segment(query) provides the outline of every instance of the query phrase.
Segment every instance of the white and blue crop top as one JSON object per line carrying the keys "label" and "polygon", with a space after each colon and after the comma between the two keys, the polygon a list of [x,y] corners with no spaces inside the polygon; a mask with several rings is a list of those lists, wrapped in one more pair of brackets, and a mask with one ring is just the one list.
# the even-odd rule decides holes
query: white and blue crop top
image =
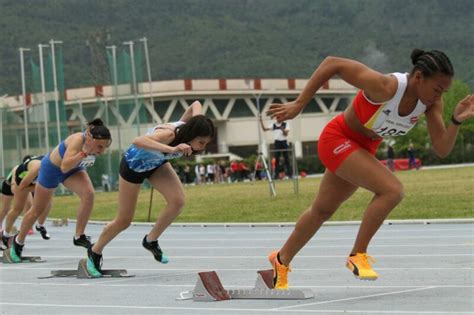
{"label": "white and blue crop top", "polygon": [[[124,155],[124,158],[129,168],[136,172],[146,172],[159,167],[169,160],[181,157],[183,154],[182,152],[172,153],[164,153],[160,151],[146,149],[140,148],[132,144],[127,150]],[[158,125],[148,130],[147,135],[151,135],[158,129],[163,129],[163,125]],[[177,122],[169,123],[167,124],[177,127],[184,125],[185,123],[181,121]]]}

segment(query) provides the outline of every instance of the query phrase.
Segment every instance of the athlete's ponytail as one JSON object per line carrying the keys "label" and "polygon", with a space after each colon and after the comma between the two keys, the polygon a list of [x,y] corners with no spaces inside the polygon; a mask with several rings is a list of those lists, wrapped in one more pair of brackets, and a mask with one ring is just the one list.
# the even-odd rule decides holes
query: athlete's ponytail
{"label": "athlete's ponytail", "polygon": [[420,70],[425,77],[430,77],[438,73],[441,73],[449,76],[453,76],[454,72],[453,67],[449,59],[445,53],[437,50],[426,51],[419,49],[414,49],[411,54],[411,59],[414,66],[411,72],[412,75],[416,70]]}
{"label": "athlete's ponytail", "polygon": [[89,133],[90,133],[93,139],[107,140],[111,140],[111,135],[109,130],[104,124],[102,120],[98,118],[97,118],[87,124],[88,126]]}

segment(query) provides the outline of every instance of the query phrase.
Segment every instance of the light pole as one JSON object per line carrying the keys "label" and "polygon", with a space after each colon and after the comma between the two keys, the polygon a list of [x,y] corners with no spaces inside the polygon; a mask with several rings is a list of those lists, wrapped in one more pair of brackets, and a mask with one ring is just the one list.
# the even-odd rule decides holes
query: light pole
{"label": "light pole", "polygon": [[24,115],[24,126],[25,134],[26,150],[26,154],[29,154],[29,142],[28,123],[28,114],[27,110],[26,93],[25,73],[24,60],[24,52],[26,51],[30,51],[30,49],[28,48],[19,48],[20,57],[21,75],[22,92],[22,96]]}
{"label": "light pole", "polygon": [[48,105],[46,101],[45,81],[44,74],[43,53],[43,48],[47,48],[48,46],[49,45],[39,44],[38,47],[39,51],[40,71],[40,76],[42,95],[43,107],[44,125],[45,133],[45,137],[46,151],[49,151],[49,143],[48,122]]}
{"label": "light pole", "polygon": [[59,107],[58,93],[57,80],[56,66],[55,53],[55,44],[61,44],[64,42],[60,41],[56,41],[52,39],[51,38],[50,42],[52,61],[53,80],[54,94],[55,108],[56,116],[57,130],[58,144],[61,140],[61,130],[60,126]]}
{"label": "light pole", "polygon": [[144,45],[145,58],[147,71],[149,86],[150,100],[150,104],[153,108],[154,104],[152,90],[152,84],[151,69],[149,57],[148,44],[147,45],[148,42],[146,37],[142,37],[144,38],[139,39],[139,41],[142,41]]}
{"label": "light pole", "polygon": [[119,152],[121,153],[122,152],[121,139],[121,128],[119,104],[118,95],[118,78],[117,69],[116,50],[117,46],[114,45],[110,46],[106,46],[106,49],[110,49],[112,52],[112,66],[113,78],[114,92],[114,96],[115,106],[118,113],[117,121],[118,143]]}
{"label": "light pole", "polygon": [[137,126],[137,131],[139,137],[140,135],[140,120],[139,113],[140,115],[140,110],[138,102],[137,93],[138,92],[136,78],[135,66],[134,55],[134,42],[132,41],[128,41],[123,43],[124,45],[128,45],[129,46],[130,56],[131,67],[132,77],[132,84],[134,100],[135,107],[137,110],[136,120]]}
{"label": "light pole", "polygon": [[5,169],[4,158],[3,139],[3,110],[4,106],[3,101],[8,95],[6,94],[2,96],[0,96],[0,100],[2,103],[0,107],[0,140],[1,164],[1,171],[2,177],[5,177],[5,172],[4,167]]}

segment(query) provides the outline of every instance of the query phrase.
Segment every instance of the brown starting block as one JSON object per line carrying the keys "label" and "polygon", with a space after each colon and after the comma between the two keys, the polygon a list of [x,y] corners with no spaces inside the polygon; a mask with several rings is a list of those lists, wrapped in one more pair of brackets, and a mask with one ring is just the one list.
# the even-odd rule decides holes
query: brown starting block
{"label": "brown starting block", "polygon": [[[52,270],[50,276],[38,277],[40,279],[45,279],[57,277],[75,277],[78,279],[90,279],[95,278],[87,270],[87,259],[80,259],[77,269],[56,270]],[[101,278],[105,277],[106,278],[122,278],[135,277],[135,275],[129,275],[126,269],[108,269],[110,270],[103,269]]]}
{"label": "brown starting block", "polygon": [[[40,256],[22,256],[21,259],[21,263],[41,263],[46,261],[44,260],[42,260]],[[2,263],[7,264],[14,264],[17,263],[13,261],[11,257],[9,249],[8,248],[3,251],[2,259]]]}
{"label": "brown starting block", "polygon": [[52,221],[52,225],[55,227],[68,226],[68,218],[64,218],[62,219],[55,219]]}
{"label": "brown starting block", "polygon": [[191,299],[195,301],[218,301],[234,299],[290,299],[294,300],[314,298],[314,292],[309,289],[296,289],[280,290],[274,289],[273,280],[273,270],[262,270],[256,272],[258,273],[256,282],[253,289],[234,289],[226,290],[223,286],[216,272],[214,271],[198,273],[198,279],[195,287],[193,291],[180,292],[180,297],[176,300],[186,300]]}

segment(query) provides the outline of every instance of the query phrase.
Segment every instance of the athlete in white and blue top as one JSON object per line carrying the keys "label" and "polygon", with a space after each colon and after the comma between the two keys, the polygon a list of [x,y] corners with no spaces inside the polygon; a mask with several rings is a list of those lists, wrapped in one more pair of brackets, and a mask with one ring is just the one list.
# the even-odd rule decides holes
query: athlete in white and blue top
{"label": "athlete in white and blue top", "polygon": [[[124,159],[128,167],[132,170],[139,173],[149,171],[158,168],[169,160],[177,158],[182,157],[184,152],[180,151],[173,153],[164,153],[160,151],[156,150],[151,150],[138,147],[136,145],[132,144],[126,152],[125,151]],[[175,129],[184,125],[185,123],[181,121],[177,121],[179,122],[170,123],[166,125],[159,125],[155,127],[150,129],[146,134],[151,136],[159,129]]]}
{"label": "athlete in white and blue top", "polygon": [[184,192],[180,181],[173,168],[167,161],[203,151],[208,143],[213,139],[215,131],[212,121],[201,114],[203,105],[198,101],[194,101],[186,110],[178,122],[157,125],[146,134],[135,138],[132,144],[125,153],[121,161],[120,170],[118,201],[118,209],[116,218],[105,227],[96,243],[88,251],[87,269],[89,274],[94,277],[101,277],[102,252],[105,246],[121,232],[129,226],[133,218],[141,185],[146,178],[152,186],[162,194],[167,203],[166,207],[160,213],[152,230],[143,238],[142,245],[151,252],[156,260],[162,263],[168,263],[168,258],[162,251],[158,244],[158,238],[180,213],[184,203]]}

